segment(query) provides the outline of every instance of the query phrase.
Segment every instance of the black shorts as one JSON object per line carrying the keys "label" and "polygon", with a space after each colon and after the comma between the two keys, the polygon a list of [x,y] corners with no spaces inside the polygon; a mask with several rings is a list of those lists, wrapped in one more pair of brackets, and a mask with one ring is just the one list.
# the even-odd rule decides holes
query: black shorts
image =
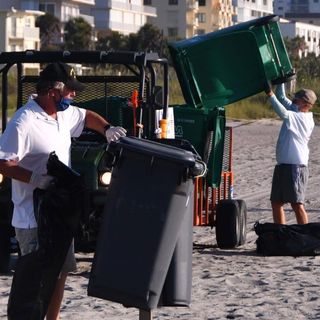
{"label": "black shorts", "polygon": [[304,203],[306,190],[308,179],[309,174],[308,167],[303,165],[285,164],[275,165],[272,182],[271,196],[270,197],[271,202],[294,203]]}

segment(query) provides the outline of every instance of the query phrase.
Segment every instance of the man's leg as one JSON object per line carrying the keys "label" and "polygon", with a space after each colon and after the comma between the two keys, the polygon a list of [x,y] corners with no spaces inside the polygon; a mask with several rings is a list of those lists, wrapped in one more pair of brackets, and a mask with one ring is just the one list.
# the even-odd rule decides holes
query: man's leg
{"label": "man's leg", "polygon": [[291,203],[291,206],[295,213],[297,222],[299,224],[307,224],[308,222],[308,216],[306,211],[305,210],[304,204],[300,203]]}
{"label": "man's leg", "polygon": [[273,219],[274,223],[280,224],[284,224],[286,223],[286,219],[285,214],[283,207],[283,203],[281,202],[273,202],[271,203],[272,207],[273,215]]}
{"label": "man's leg", "polygon": [[49,305],[48,308],[46,316],[46,320],[59,320],[60,309],[63,297],[66,279],[67,278],[67,274],[65,273],[61,273],[60,277],[58,280]]}

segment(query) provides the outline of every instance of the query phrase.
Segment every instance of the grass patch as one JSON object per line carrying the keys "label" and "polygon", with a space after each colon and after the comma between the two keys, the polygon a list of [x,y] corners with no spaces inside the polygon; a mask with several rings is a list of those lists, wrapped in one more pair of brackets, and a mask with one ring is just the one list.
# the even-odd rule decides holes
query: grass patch
{"label": "grass patch", "polygon": [[254,119],[269,118],[273,118],[277,117],[271,106],[268,104],[267,100],[263,103],[251,98],[248,98],[226,106],[226,117],[236,119]]}

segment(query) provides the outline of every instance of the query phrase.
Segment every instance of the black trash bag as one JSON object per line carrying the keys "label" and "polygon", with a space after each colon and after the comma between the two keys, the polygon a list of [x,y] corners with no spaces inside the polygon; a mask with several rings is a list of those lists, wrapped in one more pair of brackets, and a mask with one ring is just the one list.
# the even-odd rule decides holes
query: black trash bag
{"label": "black trash bag", "polygon": [[256,241],[257,249],[257,253],[267,256],[314,256],[320,254],[320,223],[310,223],[301,225],[297,224],[291,225],[286,225],[271,223],[266,223],[262,224],[258,222],[254,225],[254,229],[259,238]]}
{"label": "black trash bag", "polygon": [[19,319],[28,320],[40,319],[40,305],[35,301],[40,301],[39,296],[40,291],[41,269],[40,259],[38,258],[39,252],[35,251],[19,258],[18,262],[16,266],[12,282],[10,294],[8,302],[8,319],[11,320]]}
{"label": "black trash bag", "polygon": [[[35,213],[38,225],[38,233],[39,249],[33,253],[22,257],[18,262],[17,269],[19,272],[14,274],[8,305],[8,320],[23,319],[18,316],[22,314],[26,315],[33,314],[32,320],[44,319],[53,292],[67,253],[80,223],[83,194],[85,189],[83,181],[80,175],[59,161],[57,155],[50,154],[47,166],[48,174],[55,178],[51,185],[45,190],[36,189],[34,192],[34,201]],[[29,296],[24,294],[25,290],[30,290]],[[34,275],[34,281],[27,279]]]}

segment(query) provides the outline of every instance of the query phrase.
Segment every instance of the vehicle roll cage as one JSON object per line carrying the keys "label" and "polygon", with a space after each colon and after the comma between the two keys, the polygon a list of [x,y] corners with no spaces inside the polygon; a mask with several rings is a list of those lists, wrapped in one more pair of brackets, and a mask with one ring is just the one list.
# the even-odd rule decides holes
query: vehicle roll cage
{"label": "vehicle roll cage", "polygon": [[2,131],[6,128],[8,117],[8,72],[15,64],[17,67],[17,109],[22,105],[22,89],[24,76],[23,71],[23,63],[50,63],[57,62],[87,64],[114,64],[123,66],[136,76],[139,80],[138,98],[141,102],[141,109],[155,107],[155,96],[156,92],[146,92],[147,99],[143,99],[146,88],[146,81],[151,82],[148,90],[155,91],[156,86],[157,76],[155,65],[161,65],[163,72],[162,96],[161,98],[162,104],[160,107],[163,111],[162,119],[166,119],[169,102],[169,97],[168,84],[169,80],[167,59],[159,58],[158,53],[148,52],[118,51],[109,50],[111,51],[42,51],[29,50],[18,52],[0,52],[0,73],[2,77]]}

